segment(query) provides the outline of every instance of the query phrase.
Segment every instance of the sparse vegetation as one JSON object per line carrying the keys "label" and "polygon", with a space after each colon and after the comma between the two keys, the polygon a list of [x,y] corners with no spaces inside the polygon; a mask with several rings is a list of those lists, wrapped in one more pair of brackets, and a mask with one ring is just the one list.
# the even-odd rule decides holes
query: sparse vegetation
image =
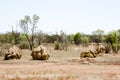
{"label": "sparse vegetation", "polygon": [[15,45],[19,44],[20,38],[20,34],[21,33],[17,32],[17,29],[16,31],[12,30],[11,37],[12,35],[13,39]]}
{"label": "sparse vegetation", "polygon": [[68,45],[69,43],[67,35],[62,31],[61,30],[60,39],[61,40],[59,40],[61,44],[62,49],[66,51],[67,51]]}
{"label": "sparse vegetation", "polygon": [[118,52],[120,48],[119,47],[119,35],[118,31],[113,31],[109,32],[109,34],[107,35],[106,42],[109,44],[111,44],[112,49],[114,53],[117,53]]}
{"label": "sparse vegetation", "polygon": [[36,28],[37,28],[36,24],[38,23],[39,17],[40,16],[35,15],[34,14],[32,18],[29,16],[25,16],[23,20],[22,18],[19,23],[20,23],[20,26],[23,31],[28,43],[29,43],[30,49],[31,50],[32,50],[34,45],[34,41],[35,35],[34,36],[35,32]]}
{"label": "sparse vegetation", "polygon": [[58,42],[54,42],[54,50],[60,50],[60,44]]}
{"label": "sparse vegetation", "polygon": [[29,49],[29,44],[28,43],[24,41],[25,42],[21,42],[19,45],[20,48],[23,49]]}
{"label": "sparse vegetation", "polygon": [[89,44],[89,38],[86,36],[85,35],[82,39],[83,43],[83,46],[87,47]]}
{"label": "sparse vegetation", "polygon": [[104,42],[105,37],[104,36],[104,30],[98,29],[95,31],[93,31],[91,37],[92,37],[92,41],[97,43],[101,43]]}
{"label": "sparse vegetation", "polygon": [[[97,30],[92,32],[92,34],[83,34],[79,32],[75,34],[66,34],[66,33],[62,31],[59,33],[52,34],[44,33],[40,30],[35,31],[37,29],[36,25],[39,19],[39,16],[35,15],[31,18],[29,17],[31,16],[25,16],[25,18],[20,20],[20,26],[23,32],[19,32],[12,30],[12,32],[8,32],[3,34],[0,34],[0,63],[3,67],[1,68],[9,68],[9,64],[13,64],[12,68],[18,66],[19,63],[19,69],[17,69],[21,72],[22,69],[25,69],[24,72],[26,71],[26,74],[23,73],[16,73],[16,68],[12,70],[14,70],[17,75],[16,77],[8,73],[2,76],[2,78],[0,75],[0,79],[11,79],[9,80],[16,79],[22,80],[27,79],[25,80],[32,79],[54,79],[59,80],[63,79],[68,80],[75,79],[81,79],[81,76],[76,76],[76,72],[81,74],[81,69],[78,70],[78,68],[81,68],[81,65],[84,66],[84,64],[90,65],[92,62],[92,67],[94,67],[99,64],[100,65],[109,65],[107,64],[114,65],[119,65],[120,63],[120,30],[112,31],[106,34],[104,34],[104,30],[98,29]],[[12,49],[12,51],[9,49],[14,45],[15,45],[22,49],[22,54],[16,51],[16,49]],[[42,44],[49,48],[49,50],[45,50],[40,47],[36,48],[34,48],[41,45]],[[61,75],[65,72],[65,76],[59,77],[61,76],[54,76],[59,74]],[[51,73],[48,75],[55,74],[52,78],[47,75],[45,75],[49,73]],[[75,73],[75,75],[70,76],[72,75],[67,72],[69,72],[72,70],[72,74]],[[45,78],[41,77],[41,74],[46,76]],[[11,59],[22,59],[20,60],[10,60]],[[31,70],[29,70],[30,65],[32,67]],[[28,77],[29,74],[34,77]],[[77,70],[75,70],[75,69],[75,65],[76,67],[77,65]],[[9,60],[11,61],[2,61],[4,60]],[[37,60],[43,60],[38,62]],[[90,67],[88,65],[86,69]],[[6,75],[8,75],[8,74],[12,76],[12,77]],[[23,75],[27,76],[23,78]],[[49,51],[50,49],[50,55],[49,53],[48,55]],[[34,69],[34,71],[30,71],[33,69]],[[40,77],[38,77],[34,76],[36,75]],[[114,54],[114,53],[118,53],[119,54]],[[32,54],[31,52],[30,50],[32,50]],[[14,64],[18,65],[14,66]],[[70,68],[69,69],[68,66],[70,66]],[[71,67],[73,67],[74,65],[74,68],[71,68]],[[98,69],[95,70],[99,70],[99,67]],[[24,68],[27,67],[27,69]],[[59,68],[59,69],[56,68],[60,67]],[[36,71],[36,73],[33,72]],[[108,54],[103,54],[106,53]],[[51,57],[50,59],[48,58]],[[5,66],[7,65],[8,67]],[[87,69],[90,70],[92,69]],[[0,73],[1,74],[2,70]],[[114,74],[115,75],[118,73]],[[110,79],[112,78],[107,78]],[[113,78],[116,79],[118,78]]]}
{"label": "sparse vegetation", "polygon": [[1,0],[0,3],[0,80],[120,80],[120,22],[119,24],[120,18],[120,0],[63,0]]}
{"label": "sparse vegetation", "polygon": [[[62,80],[60,79],[67,80],[80,80],[89,79],[93,80],[93,79],[97,80],[101,79],[105,80],[104,79],[112,80],[111,79],[119,80],[119,78],[120,74],[118,70],[120,69],[119,65],[120,63],[120,57],[119,55],[115,55],[113,56],[112,54],[105,56],[107,55],[104,55],[101,57],[93,59],[89,58],[83,58],[81,59],[80,60],[78,51],[74,49],[75,47],[75,46],[68,48],[71,50],[66,51],[52,50],[50,56],[52,57],[47,61],[30,60],[33,58],[31,56],[30,58],[31,51],[29,50],[23,50],[23,57],[21,60],[17,60],[3,61],[0,57],[0,79],[5,80],[34,80],[38,79],[46,80],[50,79],[55,80]],[[81,46],[80,48],[82,48]],[[86,72],[86,76],[85,74]]]}
{"label": "sparse vegetation", "polygon": [[13,46],[11,45],[13,44],[8,43],[4,43],[1,47],[4,49],[8,49]]}
{"label": "sparse vegetation", "polygon": [[3,50],[0,46],[0,56],[3,56],[4,55]]}
{"label": "sparse vegetation", "polygon": [[45,38],[45,34],[41,31],[43,30],[39,30],[39,31],[35,33],[35,36],[36,42],[39,46],[40,45],[44,42]]}
{"label": "sparse vegetation", "polygon": [[76,33],[74,37],[74,41],[76,45],[80,44],[81,40],[81,35],[78,31],[78,33]]}

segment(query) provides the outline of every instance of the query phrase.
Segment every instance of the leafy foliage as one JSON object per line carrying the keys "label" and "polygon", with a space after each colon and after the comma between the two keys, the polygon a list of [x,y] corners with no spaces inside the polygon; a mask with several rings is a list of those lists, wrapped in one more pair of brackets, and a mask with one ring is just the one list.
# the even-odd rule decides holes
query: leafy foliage
{"label": "leafy foliage", "polygon": [[19,44],[19,48],[24,49],[29,49],[29,44],[26,42],[22,42]]}
{"label": "leafy foliage", "polygon": [[99,43],[103,42],[105,38],[104,37],[104,30],[98,29],[97,30],[92,32],[91,38],[92,40],[90,41],[94,42]]}
{"label": "leafy foliage", "polygon": [[35,38],[38,45],[40,45],[45,39],[45,35],[41,30],[35,33]]}
{"label": "leafy foliage", "polygon": [[59,50],[60,48],[60,44],[57,42],[55,42],[54,45],[54,50]]}
{"label": "leafy foliage", "polygon": [[68,34],[68,38],[71,44],[72,43],[73,45],[74,41],[74,34],[70,34],[69,36]]}
{"label": "leafy foliage", "polygon": [[120,44],[115,43],[113,44],[112,45],[113,52],[117,53],[120,49]]}
{"label": "leafy foliage", "polygon": [[89,38],[86,36],[85,35],[82,39],[82,40],[84,44],[84,46],[88,46],[89,42]]}
{"label": "leafy foliage", "polygon": [[14,42],[14,44],[19,44],[20,37],[20,33],[16,31],[13,31],[13,29],[11,34],[13,38]]}
{"label": "leafy foliage", "polygon": [[[39,17],[40,16],[35,15],[34,14],[32,18],[29,16],[25,16],[23,20],[22,18],[19,23],[20,23],[20,27],[23,31],[29,44],[31,51],[34,45],[34,34],[37,27],[36,24],[38,23]],[[30,35],[32,36],[29,36]]]}
{"label": "leafy foliage", "polygon": [[69,43],[67,35],[62,31],[61,30],[60,39],[59,41],[61,42],[61,47],[65,50],[67,51],[68,45]]}
{"label": "leafy foliage", "polygon": [[111,45],[115,43],[118,43],[119,36],[118,31],[113,31],[111,32],[107,35],[106,42],[111,43]]}
{"label": "leafy foliage", "polygon": [[80,44],[81,40],[81,34],[79,32],[75,34],[74,39],[75,44]]}
{"label": "leafy foliage", "polygon": [[117,52],[120,48],[119,49],[120,46],[118,40],[119,42],[119,35],[118,31],[113,31],[111,32],[107,35],[106,42],[111,44],[113,52],[117,53]]}

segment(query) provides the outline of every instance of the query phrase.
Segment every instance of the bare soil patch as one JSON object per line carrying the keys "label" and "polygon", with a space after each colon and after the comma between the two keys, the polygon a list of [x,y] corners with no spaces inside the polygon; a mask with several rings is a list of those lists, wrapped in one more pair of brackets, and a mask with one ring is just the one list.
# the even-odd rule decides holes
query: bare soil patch
{"label": "bare soil patch", "polygon": [[102,56],[98,57],[94,59],[80,59],[79,56],[79,51],[77,50],[70,50],[66,52],[67,51],[57,51],[51,50],[50,55],[51,56],[49,60],[43,61],[36,60],[32,60],[32,58],[30,55],[31,52],[27,50],[23,50],[24,54],[23,53],[22,59],[18,60],[12,60],[4,61],[2,57],[0,57],[0,80],[120,80],[120,55],[118,54],[114,55],[110,54],[106,54]]}

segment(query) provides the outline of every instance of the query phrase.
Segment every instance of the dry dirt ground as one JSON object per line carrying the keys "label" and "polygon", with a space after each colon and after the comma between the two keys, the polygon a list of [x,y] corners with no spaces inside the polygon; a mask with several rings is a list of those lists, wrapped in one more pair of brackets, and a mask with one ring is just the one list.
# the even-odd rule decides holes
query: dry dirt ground
{"label": "dry dirt ground", "polygon": [[30,51],[28,50],[23,50],[23,54],[22,59],[18,60],[10,60],[4,61],[2,56],[1,58],[0,56],[0,80],[120,80],[120,54],[112,55],[114,54],[105,54],[102,56],[98,57],[94,59],[80,59],[79,57],[79,53],[80,51],[76,48],[72,49],[71,51],[71,49],[66,52],[67,51],[55,51],[52,49],[50,49],[50,59],[46,61],[32,60],[32,58],[30,55]]}

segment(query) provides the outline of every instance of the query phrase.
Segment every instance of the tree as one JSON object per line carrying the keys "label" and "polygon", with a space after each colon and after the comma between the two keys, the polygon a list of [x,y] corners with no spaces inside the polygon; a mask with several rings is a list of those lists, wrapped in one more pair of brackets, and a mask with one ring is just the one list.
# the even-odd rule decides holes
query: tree
{"label": "tree", "polygon": [[22,42],[26,41],[26,36],[24,34],[20,34],[20,41]]}
{"label": "tree", "polygon": [[67,51],[68,45],[69,43],[67,42],[69,42],[66,34],[62,31],[60,33],[60,37],[61,47],[65,50]]}
{"label": "tree", "polygon": [[81,38],[83,39],[82,40],[84,44],[84,46],[88,46],[89,40],[90,39],[86,36],[85,36]]}
{"label": "tree", "polygon": [[42,43],[45,38],[45,35],[42,30],[40,30],[35,34],[36,38],[37,41],[39,46],[41,43]]}
{"label": "tree", "polygon": [[104,38],[103,34],[104,36],[104,30],[98,29],[97,30],[92,32],[92,36],[91,37],[93,42],[95,42],[99,43],[103,42]]}
{"label": "tree", "polygon": [[14,40],[14,44],[18,44],[20,39],[20,33],[16,31],[18,30],[14,31],[12,28],[12,33],[11,34]]}
{"label": "tree", "polygon": [[75,44],[80,44],[81,40],[81,34],[79,32],[75,34],[74,39]]}
{"label": "tree", "polygon": [[110,43],[113,50],[113,52],[118,53],[116,52],[120,49],[120,45],[118,41],[119,41],[119,35],[118,31],[112,31],[108,33],[106,40],[107,43]]}
{"label": "tree", "polygon": [[74,34],[70,34],[69,36],[68,34],[68,38],[71,44],[72,43],[73,45],[74,41]]}
{"label": "tree", "polygon": [[51,43],[54,43],[56,40],[58,43],[59,39],[59,35],[58,34],[54,34],[45,39],[49,39],[50,44]]}
{"label": "tree", "polygon": [[37,27],[36,24],[38,23],[39,17],[40,16],[35,15],[34,14],[32,18],[29,16],[25,16],[23,20],[22,18],[19,23],[20,23],[20,27],[24,33],[24,35],[25,35],[28,42],[31,50],[33,49],[34,43],[34,34]]}
{"label": "tree", "polygon": [[106,42],[110,43],[111,45],[115,43],[118,43],[119,37],[119,35],[118,31],[111,31],[113,32],[109,32],[106,39]]}
{"label": "tree", "polygon": [[9,32],[6,32],[8,33],[3,34],[1,38],[2,39],[2,43],[12,43],[13,41],[13,36],[11,34],[13,33]]}

